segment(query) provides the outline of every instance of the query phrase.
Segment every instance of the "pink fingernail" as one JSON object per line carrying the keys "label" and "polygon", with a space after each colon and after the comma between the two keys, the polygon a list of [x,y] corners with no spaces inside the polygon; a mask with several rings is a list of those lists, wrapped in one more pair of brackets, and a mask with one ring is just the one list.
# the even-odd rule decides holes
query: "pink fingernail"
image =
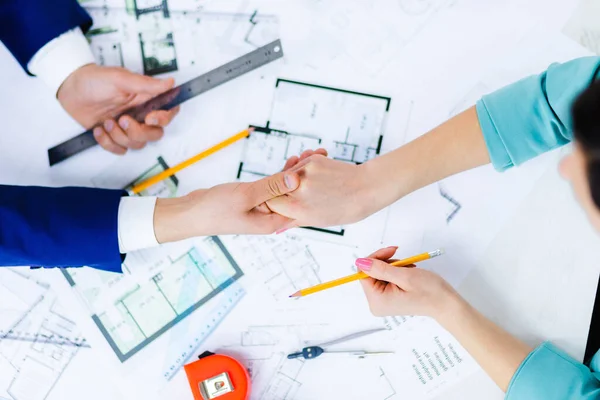
{"label": "pink fingernail", "polygon": [[158,119],[154,117],[150,118],[148,122],[149,122],[149,125],[158,125]]}
{"label": "pink fingernail", "polygon": [[292,189],[293,188],[292,185],[290,178],[288,175],[285,175],[284,177],[284,181],[286,186],[288,189]]}
{"label": "pink fingernail", "polygon": [[360,270],[365,271],[370,271],[370,270],[372,266],[373,262],[371,259],[365,258],[360,258],[356,260],[355,264]]}
{"label": "pink fingernail", "polygon": [[277,235],[282,233],[288,230],[290,228],[283,228],[279,230],[278,230],[275,232]]}

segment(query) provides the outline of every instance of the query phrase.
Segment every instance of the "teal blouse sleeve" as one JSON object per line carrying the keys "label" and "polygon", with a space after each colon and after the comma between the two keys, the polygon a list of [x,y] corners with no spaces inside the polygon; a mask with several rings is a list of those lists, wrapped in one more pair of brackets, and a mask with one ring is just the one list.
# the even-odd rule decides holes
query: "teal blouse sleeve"
{"label": "teal blouse sleeve", "polygon": [[506,400],[564,400],[568,399],[589,400],[600,398],[600,373],[592,370],[572,358],[551,344],[546,342],[534,350],[523,362],[513,377],[506,394]]}
{"label": "teal blouse sleeve", "polygon": [[526,78],[483,97],[476,105],[477,114],[487,147],[494,167],[500,171],[522,163],[540,154],[562,146],[572,140],[572,128],[570,114],[571,105],[578,95],[598,77],[600,69],[600,57],[584,57],[562,64],[553,64],[542,74]]}

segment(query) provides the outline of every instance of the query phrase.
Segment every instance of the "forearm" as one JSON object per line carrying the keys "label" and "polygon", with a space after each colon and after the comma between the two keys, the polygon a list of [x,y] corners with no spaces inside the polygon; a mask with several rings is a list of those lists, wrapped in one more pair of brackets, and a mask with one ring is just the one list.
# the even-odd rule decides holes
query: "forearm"
{"label": "forearm", "polygon": [[506,392],[513,376],[523,361],[532,350],[529,346],[517,339],[485,317],[459,296],[447,304],[450,304],[446,312],[436,318],[440,324],[454,336],[502,390]]}
{"label": "forearm", "polygon": [[372,201],[381,209],[414,191],[452,175],[467,170],[489,163],[490,159],[479,123],[475,106],[467,110],[435,128],[431,131],[409,143],[387,154],[366,163],[361,167],[365,169],[370,188],[369,192],[373,197]]}

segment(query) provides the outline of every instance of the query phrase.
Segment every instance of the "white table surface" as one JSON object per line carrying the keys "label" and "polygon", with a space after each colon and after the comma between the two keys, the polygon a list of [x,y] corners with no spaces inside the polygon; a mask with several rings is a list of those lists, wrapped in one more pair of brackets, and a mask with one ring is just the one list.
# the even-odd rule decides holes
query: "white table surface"
{"label": "white table surface", "polygon": [[[557,154],[547,160],[550,167],[486,251],[484,256],[459,287],[460,292],[488,317],[532,345],[548,339],[579,359],[583,357],[598,275],[599,240],[575,202],[568,186],[556,174]],[[560,31],[575,6],[576,1],[456,0],[451,10],[436,19],[437,28],[426,27],[414,42],[409,43],[384,70],[374,76],[354,71],[339,74],[333,65],[325,63],[314,72],[299,68],[298,76],[313,78],[335,85],[386,93],[394,98],[430,99],[443,100],[456,93],[455,85],[464,84],[465,91],[474,83],[473,76],[481,76],[492,70],[501,71],[512,77],[541,70],[551,62],[588,54],[561,36]],[[25,75],[4,49],[0,49],[0,100],[3,128],[0,132],[0,182],[11,184],[49,184],[82,182],[80,171],[71,178],[63,172],[58,177],[47,168],[45,153],[47,148],[77,128],[46,91],[41,83]],[[310,54],[310,43],[301,42],[302,26],[307,24],[314,1],[281,2],[256,1],[263,10],[269,10],[281,16],[283,40],[288,54]],[[501,399],[503,394],[484,373],[477,373],[440,395],[437,399]],[[83,398],[86,385],[64,388],[59,384],[50,398]],[[106,385],[96,385],[99,393],[112,397]],[[31,141],[31,135],[43,132],[44,136]],[[343,2],[337,1],[334,6],[343,9]],[[288,76],[295,76],[293,65]],[[432,127],[424,120],[422,127]],[[382,14],[387,2],[382,2]]]}

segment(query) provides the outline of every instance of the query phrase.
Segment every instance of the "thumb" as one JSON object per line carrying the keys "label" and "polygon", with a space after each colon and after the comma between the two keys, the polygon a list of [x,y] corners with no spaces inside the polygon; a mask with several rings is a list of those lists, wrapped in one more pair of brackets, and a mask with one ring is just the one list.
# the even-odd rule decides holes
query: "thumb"
{"label": "thumb", "polygon": [[174,86],[174,79],[170,78],[162,80],[139,74],[133,73],[125,70],[120,77],[120,83],[122,88],[126,91],[137,94],[146,94],[154,96],[164,92],[170,89]]}
{"label": "thumb", "polygon": [[355,263],[358,269],[375,279],[388,282],[393,283],[402,288],[406,286],[408,277],[410,273],[410,268],[393,266],[384,261],[368,258],[358,258]]}
{"label": "thumb", "polygon": [[293,172],[281,172],[274,175],[262,179],[249,184],[249,198],[254,207],[255,207],[276,197],[282,196],[295,190],[300,186],[300,179],[297,173]]}

